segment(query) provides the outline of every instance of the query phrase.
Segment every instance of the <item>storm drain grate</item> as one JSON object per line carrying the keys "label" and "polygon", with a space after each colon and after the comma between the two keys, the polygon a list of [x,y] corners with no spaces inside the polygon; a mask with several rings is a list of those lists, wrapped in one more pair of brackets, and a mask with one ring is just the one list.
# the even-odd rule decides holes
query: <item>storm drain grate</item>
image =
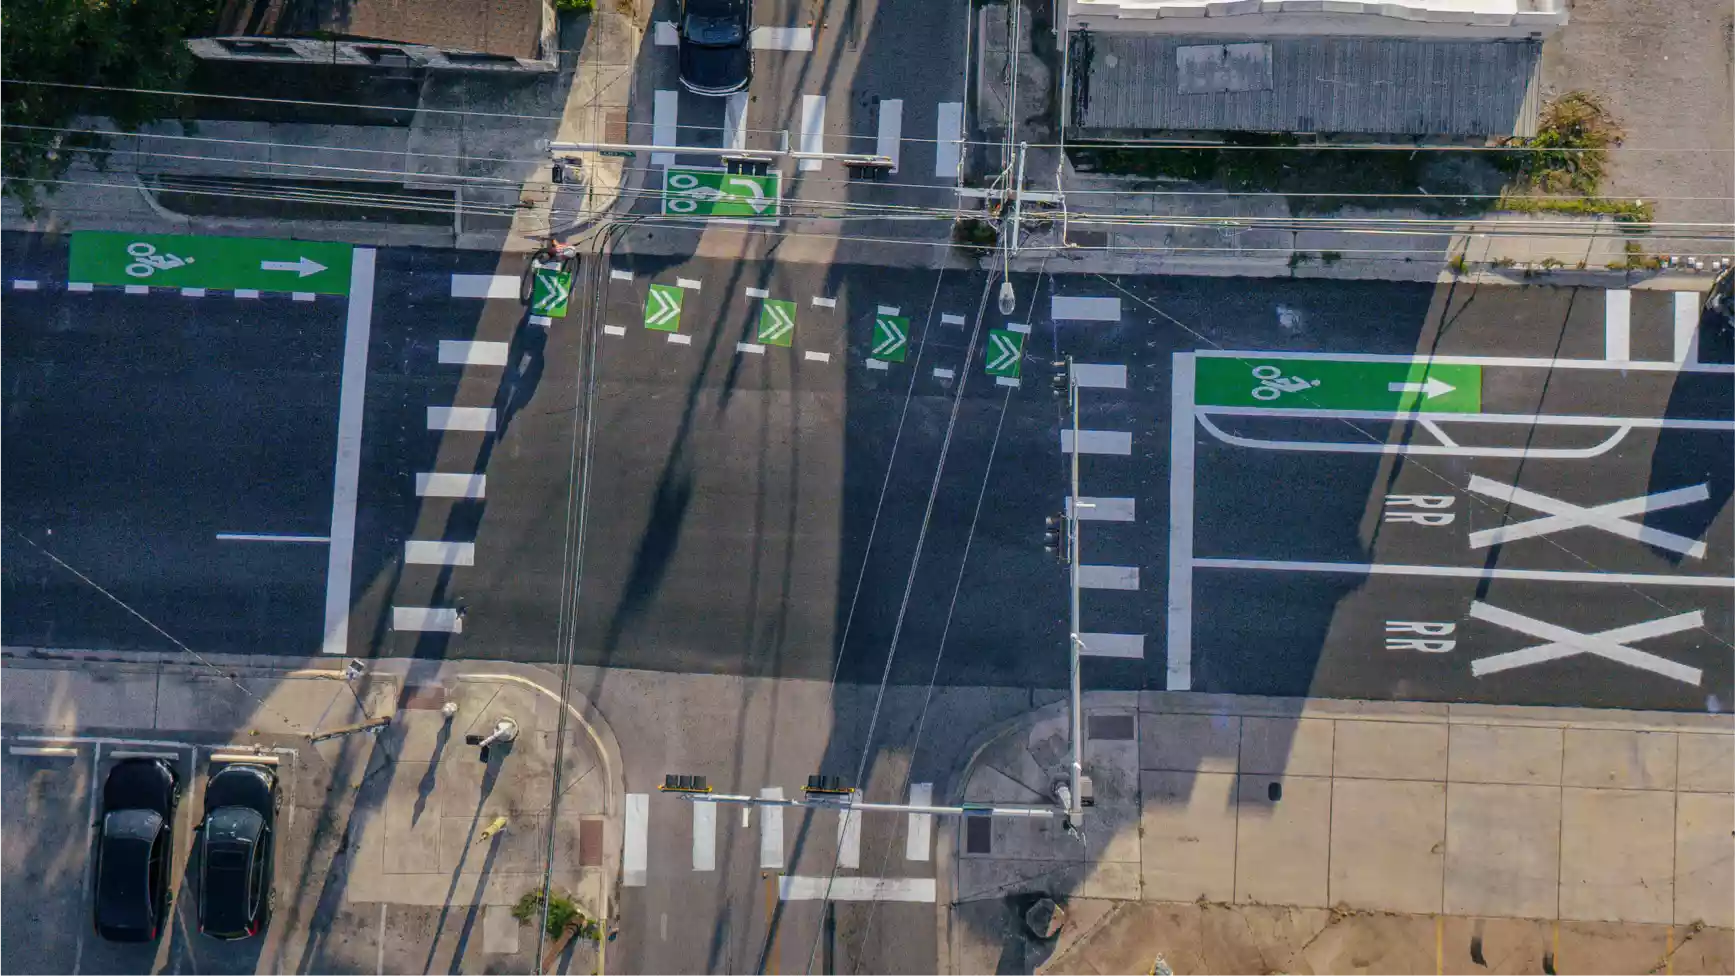
{"label": "storm drain grate", "polygon": [[1088,738],[1093,740],[1114,741],[1129,741],[1135,738],[1134,716],[1127,714],[1111,714],[1088,716]]}
{"label": "storm drain grate", "polygon": [[991,854],[992,820],[988,817],[967,817],[965,821],[966,827],[966,854]]}

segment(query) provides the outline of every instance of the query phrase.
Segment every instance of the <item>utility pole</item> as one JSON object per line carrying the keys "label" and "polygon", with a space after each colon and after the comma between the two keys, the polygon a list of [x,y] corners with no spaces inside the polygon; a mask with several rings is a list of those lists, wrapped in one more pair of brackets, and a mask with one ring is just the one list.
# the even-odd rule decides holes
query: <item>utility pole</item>
{"label": "utility pole", "polygon": [[1021,141],[1018,151],[1016,170],[1016,179],[1011,190],[1013,197],[1013,209],[1009,234],[1010,246],[1009,255],[1018,253],[1021,228],[1023,190],[1027,144]]}
{"label": "utility pole", "polygon": [[1073,357],[1069,355],[1066,360],[1073,439],[1071,459],[1070,493],[1073,509],[1069,520],[1070,590],[1069,658],[1070,664],[1070,729],[1071,751],[1069,775],[1070,789],[1067,806],[1067,820],[1075,825],[1082,815],[1082,724],[1080,556],[1080,502],[1079,388]]}

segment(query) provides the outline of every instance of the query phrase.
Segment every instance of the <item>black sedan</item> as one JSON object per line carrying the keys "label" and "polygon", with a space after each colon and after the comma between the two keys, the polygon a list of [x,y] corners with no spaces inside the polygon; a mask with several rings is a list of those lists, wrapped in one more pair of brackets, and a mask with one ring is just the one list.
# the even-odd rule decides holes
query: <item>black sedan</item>
{"label": "black sedan", "polygon": [[260,934],[268,920],[272,903],[272,860],[277,792],[276,776],[270,769],[254,763],[228,764],[208,779],[205,795],[205,815],[199,827],[202,837],[198,890],[199,929],[204,935],[223,940],[243,939]]}
{"label": "black sedan", "polygon": [[172,839],[174,816],[180,793],[177,778],[171,765],[160,758],[136,758],[119,761],[111,768],[104,783],[96,858],[93,913],[96,932],[104,939],[122,942],[152,942],[165,927],[169,908],[169,877],[173,848]]}
{"label": "black sedan", "polygon": [[679,80],[689,91],[704,95],[723,95],[746,90],[751,79],[753,58],[750,46],[751,0],[684,0],[679,23]]}

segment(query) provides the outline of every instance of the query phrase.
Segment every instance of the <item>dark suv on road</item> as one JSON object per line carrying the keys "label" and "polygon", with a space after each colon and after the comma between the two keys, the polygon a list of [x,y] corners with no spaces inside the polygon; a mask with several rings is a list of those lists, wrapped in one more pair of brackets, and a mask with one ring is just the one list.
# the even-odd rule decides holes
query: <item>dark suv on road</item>
{"label": "dark suv on road", "polygon": [[159,758],[131,758],[115,763],[104,780],[96,856],[93,909],[95,931],[104,939],[123,942],[152,942],[159,936],[167,920],[170,903],[169,877],[173,851],[173,824],[181,790],[171,764]]}
{"label": "dark suv on road", "polygon": [[750,44],[751,30],[751,0],[683,0],[678,28],[679,76],[681,84],[690,91],[704,95],[724,95],[746,90],[751,79],[753,60]]}
{"label": "dark suv on road", "polygon": [[206,785],[201,840],[198,893],[198,917],[201,934],[224,940],[242,939],[258,935],[266,926],[272,906],[273,856],[277,785],[275,772],[264,766],[248,763],[228,764],[211,776]]}

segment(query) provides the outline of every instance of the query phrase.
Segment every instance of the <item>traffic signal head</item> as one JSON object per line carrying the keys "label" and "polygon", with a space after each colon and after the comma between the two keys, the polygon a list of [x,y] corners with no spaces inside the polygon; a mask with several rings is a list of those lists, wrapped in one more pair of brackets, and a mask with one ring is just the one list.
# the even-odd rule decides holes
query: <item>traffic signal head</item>
{"label": "traffic signal head", "polygon": [[1066,533],[1066,519],[1060,515],[1052,515],[1045,518],[1044,539],[1044,548],[1062,562],[1066,564],[1070,555],[1068,551]]}

